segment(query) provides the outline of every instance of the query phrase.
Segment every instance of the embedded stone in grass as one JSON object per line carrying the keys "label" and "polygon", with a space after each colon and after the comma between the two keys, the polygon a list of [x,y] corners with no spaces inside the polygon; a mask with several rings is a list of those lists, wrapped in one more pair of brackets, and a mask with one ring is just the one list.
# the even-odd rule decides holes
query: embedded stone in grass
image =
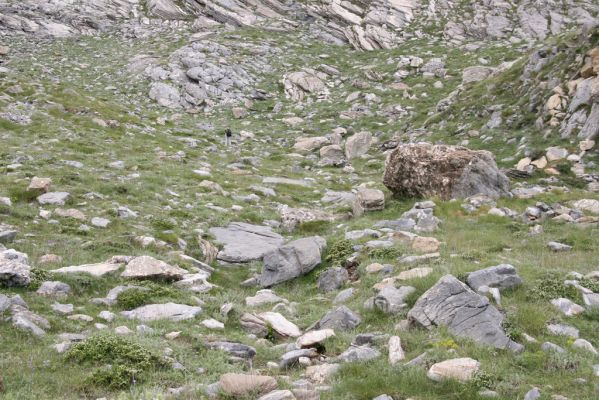
{"label": "embedded stone in grass", "polygon": [[123,263],[103,262],[101,263],[91,264],[87,264],[76,266],[63,267],[52,271],[54,273],[67,274],[86,273],[96,277],[100,277],[109,273],[119,270],[124,264]]}
{"label": "embedded stone in grass", "polygon": [[508,289],[516,287],[522,283],[522,279],[518,275],[516,270],[512,265],[506,264],[501,264],[499,265],[472,272],[468,274],[467,283],[473,290],[477,291],[482,286],[486,286],[491,288]]}
{"label": "embedded stone in grass", "polygon": [[280,297],[275,294],[272,290],[268,289],[263,289],[256,292],[255,296],[246,297],[245,302],[248,307],[258,307],[262,305],[283,302],[287,302],[287,300]]}
{"label": "embedded stone in grass", "polygon": [[129,319],[133,319],[145,322],[149,322],[159,320],[164,320],[179,321],[192,319],[202,312],[201,307],[196,307],[182,304],[170,303],[171,302],[163,304],[151,304],[139,307],[133,310],[120,312],[122,313],[120,314]]}
{"label": "embedded stone in grass", "polygon": [[262,287],[267,287],[287,281],[308,273],[321,263],[322,252],[326,246],[326,240],[318,236],[313,236],[296,240],[291,242],[265,254],[263,261],[264,265],[260,277],[258,278],[259,282]]}
{"label": "embedded stone in grass", "polygon": [[8,250],[0,250],[0,285],[9,287],[16,286],[28,286],[31,280],[31,268],[28,264],[28,256],[24,253],[18,252],[12,249]]}
{"label": "embedded stone in grass", "polygon": [[154,279],[177,280],[181,280],[188,271],[179,267],[172,266],[162,261],[149,256],[141,256],[133,259],[126,265],[125,270],[120,277],[136,279]]}
{"label": "embedded stone in grass", "polygon": [[241,343],[222,341],[216,341],[214,342],[205,343],[207,347],[212,349],[219,350],[223,351],[232,356],[243,359],[248,360],[252,359],[256,354],[256,350],[252,347]]}
{"label": "embedded stone in grass", "polygon": [[318,290],[325,293],[337,290],[345,284],[349,280],[349,276],[348,272],[345,268],[339,267],[332,267],[334,268],[329,268],[321,273],[318,279],[317,284]]}
{"label": "embedded stone in grass", "polygon": [[345,306],[340,306],[327,312],[314,326],[318,329],[325,329],[327,328],[335,330],[347,331],[355,329],[361,322],[361,317]]}
{"label": "embedded stone in grass", "polygon": [[478,343],[518,352],[522,350],[523,346],[511,340],[505,333],[501,325],[504,317],[495,307],[490,304],[488,299],[476,293],[452,275],[445,275],[432,287],[419,298],[412,309],[408,313],[408,319],[412,322],[431,330],[434,326],[446,326],[450,332],[456,335],[470,338]]}
{"label": "embedded stone in grass", "polygon": [[70,286],[68,284],[58,281],[44,281],[40,286],[36,292],[38,294],[44,296],[62,299],[66,298],[69,294],[71,290]]}
{"label": "embedded stone in grass", "polygon": [[361,362],[371,360],[380,357],[381,353],[377,349],[373,348],[368,345],[361,346],[352,346],[338,356],[338,360],[345,362]]}
{"label": "embedded stone in grass", "polygon": [[272,231],[272,228],[265,226],[261,226],[238,222],[234,222],[225,227],[218,227],[210,228],[210,233],[215,236],[215,241],[224,245],[223,249],[218,253],[217,258],[219,261],[227,263],[245,263],[262,259],[266,253],[272,251],[282,244],[284,240],[282,236]]}
{"label": "embedded stone in grass", "polygon": [[38,203],[42,205],[64,205],[67,200],[70,196],[70,193],[66,192],[49,192],[41,195],[37,197]]}
{"label": "embedded stone in grass", "polygon": [[271,312],[266,312],[256,315],[261,319],[271,328],[278,334],[284,337],[298,337],[301,335],[301,331],[296,325],[289,321],[279,313]]}
{"label": "embedded stone in grass", "polygon": [[442,381],[448,379],[454,379],[464,383],[470,381],[480,369],[480,363],[472,358],[458,358],[454,359],[446,360],[432,365],[427,374],[430,379],[436,381]]}
{"label": "embedded stone in grass", "polygon": [[572,246],[565,244],[557,242],[552,241],[547,243],[547,247],[551,250],[555,252],[564,252],[572,250]]}
{"label": "embedded stone in grass", "polygon": [[551,304],[561,311],[564,315],[568,316],[572,316],[577,315],[582,313],[586,310],[581,306],[566,298],[551,299]]}
{"label": "embedded stone in grass", "polygon": [[323,329],[319,330],[310,331],[306,333],[297,339],[296,343],[297,347],[302,348],[311,347],[321,343],[327,339],[336,335],[333,329]]}

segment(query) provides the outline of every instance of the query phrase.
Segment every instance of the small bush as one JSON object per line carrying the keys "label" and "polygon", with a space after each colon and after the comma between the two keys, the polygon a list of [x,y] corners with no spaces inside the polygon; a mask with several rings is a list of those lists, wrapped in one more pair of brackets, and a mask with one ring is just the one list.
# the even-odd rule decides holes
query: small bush
{"label": "small bush", "polygon": [[133,309],[151,303],[169,301],[167,300],[176,301],[182,300],[183,294],[176,289],[169,287],[162,286],[153,282],[147,282],[141,282],[142,288],[134,288],[123,291],[117,297],[117,304],[124,309]]}
{"label": "small bush", "polygon": [[51,273],[46,270],[38,268],[32,268],[30,271],[30,279],[29,290],[37,290],[41,285],[44,281],[48,281],[51,277]]}
{"label": "small bush", "polygon": [[351,241],[347,240],[339,240],[331,245],[330,249],[328,250],[327,255],[325,259],[333,265],[342,265],[353,253],[353,245]]}
{"label": "small bush", "polygon": [[495,376],[494,376],[487,372],[480,370],[474,376],[469,384],[478,389],[489,389],[493,388],[496,380]]}
{"label": "small bush", "polygon": [[100,387],[119,388],[125,388],[132,384],[134,380],[141,381],[146,373],[154,369],[160,368],[166,365],[160,357],[144,347],[130,339],[110,334],[99,334],[90,337],[86,340],[73,346],[66,354],[66,359],[83,364],[105,364],[101,367],[96,369],[86,378],[86,382]]}
{"label": "small bush", "polygon": [[394,259],[398,258],[402,254],[400,249],[393,247],[387,247],[385,248],[377,248],[370,250],[369,255],[371,258],[380,259]]}
{"label": "small bush", "polygon": [[534,286],[527,292],[527,299],[533,301],[545,301],[557,298],[568,298],[574,300],[578,300],[578,291],[572,286],[564,285],[564,278],[558,274],[554,273],[548,273],[546,276],[536,281]]}

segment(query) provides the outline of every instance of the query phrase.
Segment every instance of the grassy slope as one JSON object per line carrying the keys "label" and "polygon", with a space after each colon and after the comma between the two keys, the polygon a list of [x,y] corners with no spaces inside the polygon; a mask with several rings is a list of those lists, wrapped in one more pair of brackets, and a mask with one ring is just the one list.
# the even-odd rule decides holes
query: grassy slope
{"label": "grassy slope", "polygon": [[[289,149],[260,142],[246,142],[236,150],[225,150],[220,143],[220,134],[198,131],[198,122],[212,121],[218,133],[226,126],[253,131],[259,140],[268,137],[293,145],[293,136],[323,134],[347,122],[338,120],[339,113],[351,107],[342,100],[355,89],[349,85],[354,78],[365,79],[362,68],[369,67],[387,76],[367,90],[380,96],[382,105],[398,104],[415,107],[414,117],[392,124],[381,117],[371,117],[348,122],[357,130],[381,131],[380,141],[427,119],[426,112],[461,82],[460,70],[484,56],[494,65],[517,57],[516,51],[489,47],[470,54],[442,47],[441,42],[414,40],[397,50],[360,53],[341,47],[330,47],[292,35],[272,35],[254,29],[235,32],[249,41],[266,41],[285,49],[285,56],[271,60],[276,72],[261,84],[268,90],[282,92],[278,83],[283,72],[328,62],[351,79],[331,91],[333,99],[300,109],[286,101],[284,113],[291,111],[306,118],[305,124],[292,130],[280,121],[283,114],[270,119],[258,110],[244,120],[233,120],[227,110],[218,110],[207,116],[181,114],[177,122],[157,125],[156,117],[172,114],[144,100],[148,85],[123,73],[129,55],[151,51],[163,59],[182,42],[177,36],[168,41],[157,38],[131,43],[110,38],[55,41],[36,48],[30,56],[20,55],[8,65],[20,72],[2,82],[2,89],[19,83],[25,91],[14,96],[15,100],[36,102],[38,111],[29,127],[2,122],[1,169],[11,163],[15,155],[26,154],[34,158],[17,171],[0,174],[0,195],[10,195],[15,206],[0,209],[0,220],[19,227],[19,239],[13,247],[28,254],[33,265],[46,252],[64,256],[63,262],[50,268],[104,260],[115,254],[150,254],[173,262],[166,249],[141,249],[131,241],[132,235],[150,235],[175,243],[178,236],[188,241],[193,256],[195,231],[235,220],[256,222],[277,217],[272,201],[303,207],[321,198],[325,188],[344,191],[361,182],[374,181],[379,188],[384,156],[373,149],[374,167],[359,159],[354,165],[359,179],[332,168],[316,175],[311,160],[303,161],[298,171],[287,156]],[[36,340],[4,323],[0,325],[1,340],[0,361],[6,399],[102,397],[142,398],[174,386],[214,382],[223,371],[242,370],[242,366],[228,364],[225,355],[202,348],[201,336],[221,337],[253,344],[238,328],[235,317],[244,311],[243,298],[255,292],[238,286],[258,265],[237,269],[219,269],[210,280],[223,287],[201,298],[207,302],[203,316],[221,319],[218,307],[229,300],[237,305],[224,333],[214,333],[194,323],[154,323],[155,334],[135,339],[158,352],[166,346],[174,349],[174,357],[186,367],[186,371],[152,370],[145,381],[124,392],[111,392],[83,384],[92,367],[69,362],[49,348],[58,332],[94,331],[92,325],[52,315],[49,302],[30,291],[1,289],[3,293],[20,293],[33,310],[49,318],[52,325],[49,336]],[[525,223],[478,215],[465,215],[457,203],[439,202],[438,216],[444,221],[441,231],[434,235],[444,242],[441,260],[433,265],[435,273],[426,279],[410,282],[421,294],[445,273],[459,274],[504,262],[517,266],[526,285],[503,296],[503,307],[515,333],[523,332],[568,347],[567,340],[549,336],[544,328],[547,321],[562,321],[580,328],[581,336],[598,346],[597,319],[563,317],[545,301],[534,301],[525,296],[537,279],[550,270],[588,272],[597,268],[599,230],[546,222],[544,236],[528,237]],[[440,331],[411,330],[400,335],[409,359],[431,348],[435,360],[460,355],[479,359],[493,386],[506,399],[521,397],[533,384],[547,393],[563,394],[573,399],[592,399],[599,388],[589,366],[598,361],[573,349],[564,359],[539,353],[539,345],[528,345],[525,353],[517,356],[478,347]],[[426,399],[476,399],[477,386],[452,383],[435,384],[426,379],[424,370],[401,370],[389,366],[384,357],[372,363],[345,366],[334,379],[332,393],[322,395],[326,399],[367,399],[382,393]],[[315,177],[315,192],[285,187],[276,188],[278,195],[274,200],[265,198],[257,206],[245,205],[243,212],[220,214],[202,206],[209,202],[227,208],[236,202],[218,194],[198,193],[199,178],[190,172],[208,161],[213,167],[213,179],[229,191],[248,195],[250,184],[259,184],[263,176]],[[70,206],[83,210],[88,217],[105,216],[113,221],[108,229],[79,230],[80,222],[62,220],[55,226],[37,218],[38,208],[25,194],[28,178],[35,175],[53,177],[53,188],[73,194]],[[398,55],[422,55],[429,51],[425,59],[446,54],[451,77],[444,81],[444,89],[432,89],[432,82],[414,76],[406,80],[419,100],[405,100],[402,93],[388,90]],[[314,283],[325,264],[307,276],[275,288],[278,294],[298,304],[295,322],[304,329],[330,308],[334,293],[324,296],[316,291]],[[402,316],[391,317],[363,309],[363,302],[374,293],[370,287],[381,278],[364,274],[364,267],[373,261],[394,262],[364,255],[361,264],[362,280],[355,284],[358,293],[347,305],[365,317],[357,332],[378,331],[391,334]],[[295,236],[316,233],[326,236],[330,244],[342,236],[345,230],[370,227],[376,220],[394,218],[411,207],[412,202],[388,199],[386,210],[349,221],[342,226],[320,225],[297,231]],[[78,312],[94,316],[104,308],[88,303],[122,281],[117,276],[97,280],[82,276],[65,279],[75,291],[66,301],[74,304]],[[245,156],[265,155],[262,166],[248,175],[224,174],[225,166]],[[503,204],[520,211],[539,200],[554,202],[591,196],[584,192],[545,195],[533,200],[502,200]],[[254,368],[266,374],[266,361],[277,360],[282,351],[259,346]],[[551,239],[573,243],[574,251],[565,258],[548,252],[544,244]],[[340,335],[325,345],[331,357],[346,349],[356,332]],[[113,211],[120,204],[141,212],[136,220],[118,220]],[[159,160],[154,149],[158,147],[170,154],[185,150],[185,161]],[[102,128],[91,121],[93,117],[119,120],[120,128]],[[176,138],[189,135],[200,140],[200,147],[188,148]],[[63,164],[62,160],[80,160],[86,168],[74,169]],[[134,330],[136,324],[119,317],[109,327],[125,325]],[[162,334],[182,330],[181,338],[166,342]],[[105,195],[104,199],[85,200],[82,195],[91,191]],[[125,160],[125,171],[108,168],[109,162]],[[220,152],[207,153],[205,147],[217,143]],[[164,192],[167,187],[181,195],[176,200]],[[572,382],[577,376],[589,379],[583,386]],[[508,154],[511,149],[498,145],[493,149]],[[255,106],[267,110],[274,100]],[[105,89],[109,84],[117,87],[115,94]],[[198,367],[206,368],[204,375],[195,372]],[[239,39],[222,37],[226,44]],[[288,373],[299,378],[299,369]],[[126,177],[139,172],[139,179]]]}

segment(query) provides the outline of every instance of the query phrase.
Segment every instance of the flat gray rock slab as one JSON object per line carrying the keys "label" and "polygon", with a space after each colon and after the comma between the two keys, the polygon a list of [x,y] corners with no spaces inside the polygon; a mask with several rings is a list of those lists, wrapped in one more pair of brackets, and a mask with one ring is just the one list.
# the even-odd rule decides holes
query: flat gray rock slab
{"label": "flat gray rock slab", "polygon": [[503,315],[493,306],[489,302],[487,298],[476,293],[452,275],[445,275],[432,287],[421,296],[408,314],[409,320],[430,329],[436,326],[446,326],[452,334],[473,339],[477,343],[504,349],[508,349],[516,352],[522,350],[523,346],[509,339],[502,328]]}
{"label": "flat gray rock slab", "polygon": [[72,266],[60,268],[52,271],[54,273],[68,274],[79,273],[85,273],[89,274],[93,276],[99,277],[112,272],[119,270],[125,264],[117,263],[111,263],[103,262],[105,263],[88,264],[76,266]]}
{"label": "flat gray rock slab", "polygon": [[38,203],[42,205],[64,205],[67,200],[71,195],[67,192],[49,192],[41,195],[37,197]]}
{"label": "flat gray rock slab", "polygon": [[159,320],[164,320],[179,321],[192,319],[202,311],[201,307],[172,303],[167,303],[163,304],[152,304],[139,307],[130,311],[124,311],[120,314],[131,320],[135,319],[144,322],[149,322]]}
{"label": "flat gray rock slab", "polygon": [[215,236],[215,241],[224,245],[223,249],[217,255],[217,260],[227,263],[246,263],[252,261],[261,260],[265,254],[278,248],[284,242],[284,238],[280,235],[272,231],[271,227],[254,225],[238,222],[234,222],[225,227],[214,227],[209,230],[211,234]]}

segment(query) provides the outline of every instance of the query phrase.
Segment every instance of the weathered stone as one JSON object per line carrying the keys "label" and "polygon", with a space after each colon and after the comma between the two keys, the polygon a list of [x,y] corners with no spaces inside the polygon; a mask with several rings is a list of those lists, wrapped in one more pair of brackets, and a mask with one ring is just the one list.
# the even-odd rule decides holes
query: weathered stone
{"label": "weathered stone", "polygon": [[70,196],[70,194],[66,192],[49,192],[41,195],[37,197],[37,201],[42,205],[64,205],[67,200]]}
{"label": "weathered stone", "polygon": [[467,283],[473,290],[477,291],[482,286],[486,286],[490,288],[509,289],[519,286],[522,282],[521,278],[518,275],[516,270],[512,265],[506,264],[499,264],[501,265],[491,267],[468,274]]}
{"label": "weathered stone", "polygon": [[480,363],[474,359],[468,358],[458,358],[444,361],[432,365],[427,374],[429,378],[435,381],[441,381],[447,379],[454,379],[463,382],[470,381],[478,371],[480,367]]}
{"label": "weathered stone", "polygon": [[361,322],[361,317],[345,306],[340,306],[328,312],[317,322],[316,327],[318,329],[330,329],[344,331],[354,330]]}
{"label": "weathered stone", "polygon": [[58,281],[46,281],[41,284],[36,293],[43,296],[56,298],[58,299],[62,299],[66,298],[69,294],[71,289],[69,285],[65,283]]}
{"label": "weathered stone", "polygon": [[206,343],[206,346],[212,349],[224,351],[226,353],[234,357],[239,358],[246,360],[251,360],[256,354],[256,350],[252,347],[244,344],[232,342],[218,341]]}
{"label": "weathered stone", "polygon": [[359,188],[356,195],[353,205],[353,213],[355,217],[361,216],[364,212],[377,211],[383,210],[385,205],[385,200],[384,193],[380,190],[376,189],[364,188]]}
{"label": "weathered stone", "polygon": [[322,272],[319,277],[317,283],[318,290],[325,293],[333,291],[338,289],[342,287],[349,279],[349,275],[348,271],[344,268],[340,267],[332,267]]}
{"label": "weathered stone", "polygon": [[102,276],[115,271],[118,271],[124,264],[121,263],[105,262],[103,263],[92,264],[88,264],[77,266],[72,266],[60,268],[52,271],[54,273],[69,274],[82,273],[86,273],[98,277]]}
{"label": "weathered stone", "polygon": [[508,195],[509,187],[509,180],[497,167],[491,153],[484,151],[474,151],[462,147],[442,145],[433,145],[426,143],[399,145],[390,155],[386,167],[383,182],[397,196],[424,197],[440,196],[445,199],[456,198],[465,198],[478,194],[483,194],[493,198]]}
{"label": "weathered stone", "polygon": [[388,314],[396,314],[408,306],[405,301],[408,296],[416,291],[416,289],[410,286],[403,286],[399,288],[389,287],[383,288],[374,298],[373,303],[375,307]]}
{"label": "weathered stone", "polygon": [[143,322],[147,322],[166,319],[166,320],[177,321],[192,319],[202,311],[201,307],[188,306],[188,305],[172,303],[166,303],[164,304],[153,304],[142,306],[130,311],[124,311],[120,314],[129,319],[135,319]]}
{"label": "weathered stone", "polygon": [[349,160],[359,157],[367,153],[370,147],[372,141],[372,137],[371,133],[367,132],[359,132],[348,138],[346,142],[345,147],[346,158]]}
{"label": "weathered stone", "polygon": [[380,353],[377,349],[373,348],[368,345],[361,346],[352,346],[338,356],[338,360],[345,362],[359,362],[371,360],[380,357]]}
{"label": "weathered stone", "polygon": [[124,271],[120,277],[136,279],[150,279],[173,280],[180,280],[188,271],[184,269],[170,265],[162,261],[149,256],[141,256],[133,259],[127,264]]}
{"label": "weathered stone", "polygon": [[239,222],[229,224],[226,228],[216,227],[210,229],[210,233],[214,235],[217,242],[221,243],[225,246],[218,254],[217,259],[226,263],[244,263],[262,259],[266,253],[273,251],[283,243],[283,237],[272,231],[271,227],[253,225]]}
{"label": "weathered stone", "polygon": [[261,274],[258,280],[262,287],[267,287],[293,279],[309,272],[321,263],[321,256],[322,252],[326,246],[326,242],[324,238],[317,236],[298,239],[269,252],[264,255],[263,260],[264,266]]}
{"label": "weathered stone", "polygon": [[322,329],[320,330],[316,330],[307,332],[297,339],[296,343],[297,347],[302,348],[307,348],[312,347],[321,343],[327,339],[336,335],[333,329]]}
{"label": "weathered stone", "polygon": [[16,286],[27,286],[30,282],[30,272],[31,268],[28,264],[28,259],[26,254],[11,250],[1,250],[4,248],[0,246],[0,281],[0,285],[9,287]]}
{"label": "weathered stone", "polygon": [[458,336],[468,337],[479,343],[499,348],[504,348],[516,352],[521,351],[523,347],[509,339],[504,332],[502,326],[503,316],[496,308],[491,305],[486,297],[481,296],[474,292],[467,286],[451,275],[445,275],[431,288],[422,295],[408,314],[408,319],[429,329],[435,326],[446,326],[450,332]]}

